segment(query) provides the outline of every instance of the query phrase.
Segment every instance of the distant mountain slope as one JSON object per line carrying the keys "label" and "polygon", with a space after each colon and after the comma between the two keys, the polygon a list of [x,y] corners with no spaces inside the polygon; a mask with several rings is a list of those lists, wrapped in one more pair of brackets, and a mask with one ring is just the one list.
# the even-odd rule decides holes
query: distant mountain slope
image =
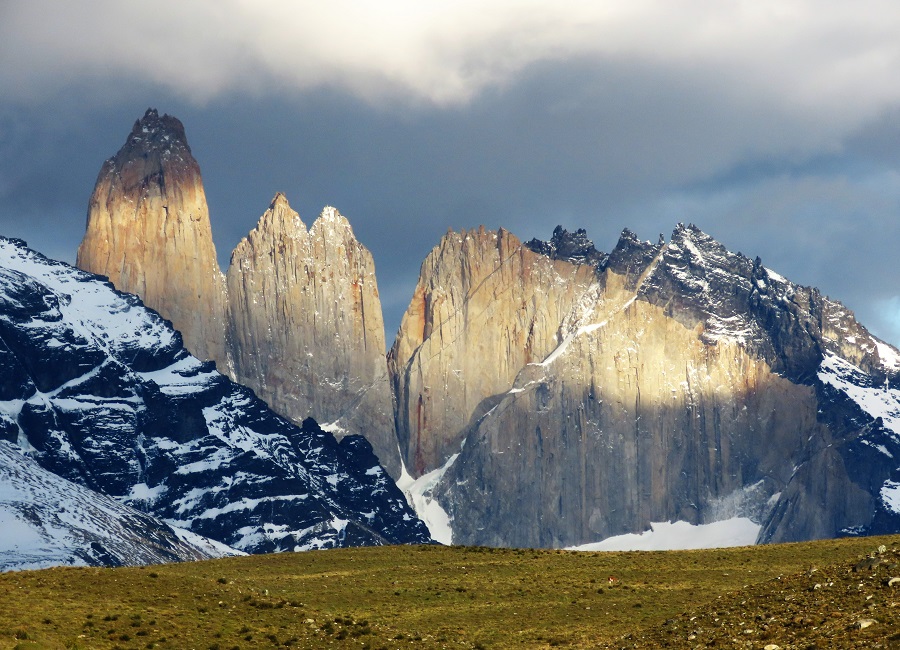
{"label": "distant mountain slope", "polygon": [[270,411],[250,390],[235,384],[186,352],[176,331],[155,312],[145,308],[137,297],[120,293],[100,277],[48,259],[28,249],[23,242],[0,238],[0,438],[16,444],[45,469],[184,528],[250,553],[369,544],[428,542],[429,535],[361,436],[347,436],[339,443],[310,419],[298,428]]}
{"label": "distant mountain slope", "polygon": [[60,565],[114,566],[152,564],[236,555],[237,551],[185,531],[171,528],[154,517],[124,505],[111,498],[73,483],[43,469],[11,443],[0,441],[0,571],[41,568]]}
{"label": "distant mountain slope", "polygon": [[646,242],[626,230],[609,256],[595,250],[583,232],[555,231],[552,241],[523,244],[504,231],[449,233],[423,264],[420,280],[391,356],[398,397],[398,429],[407,464],[416,474],[444,468],[429,492],[448,514],[454,543],[505,546],[567,547],[649,529],[651,522],[681,521],[702,524],[746,516],[762,527],[759,542],[786,541],[900,531],[900,389],[900,353],[871,335],[845,307],[812,289],[793,284],[750,258],[732,252],[695,227],[678,225],[669,241]]}

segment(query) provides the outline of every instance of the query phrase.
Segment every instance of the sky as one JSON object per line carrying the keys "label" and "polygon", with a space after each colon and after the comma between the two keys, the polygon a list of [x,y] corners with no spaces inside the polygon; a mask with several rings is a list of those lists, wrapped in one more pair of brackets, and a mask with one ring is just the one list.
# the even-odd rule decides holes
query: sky
{"label": "sky", "polygon": [[554,227],[585,228],[599,250],[611,251],[625,226],[651,241],[681,222],[695,224],[733,250],[742,252],[796,282],[817,287],[854,310],[862,323],[889,343],[900,344],[900,90],[900,5],[892,0],[744,0],[513,1],[331,0],[157,0],[152,3],[98,0],[67,4],[50,0],[0,0],[0,235],[23,238],[46,255],[72,262],[85,227],[87,203],[101,165],[123,145],[132,125],[150,106],[180,118],[202,171],[217,251],[224,269],[235,244],[247,233],[280,190],[309,226],[326,204],[336,206],[374,256],[390,344],[415,285],[421,261],[449,228],[504,227],[524,240],[549,237]]}

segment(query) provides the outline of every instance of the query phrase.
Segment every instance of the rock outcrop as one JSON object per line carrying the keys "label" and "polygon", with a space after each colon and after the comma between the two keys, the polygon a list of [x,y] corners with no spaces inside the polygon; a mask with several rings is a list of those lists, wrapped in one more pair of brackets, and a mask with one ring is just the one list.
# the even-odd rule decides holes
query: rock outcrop
{"label": "rock outcrop", "polygon": [[277,195],[250,234],[235,247],[226,277],[230,303],[229,320],[236,380],[250,387],[276,411],[298,423],[312,414],[339,437],[347,433],[366,434],[382,464],[397,478],[401,471],[394,429],[392,400],[385,356],[384,325],[371,253],[357,241],[348,222],[335,208],[327,207],[308,230],[282,193]]}
{"label": "rock outcrop", "polygon": [[[881,493],[900,478],[890,459],[900,456],[900,392],[884,384],[899,379],[900,355],[859,326],[849,311],[813,290],[792,284],[754,261],[730,252],[694,227],[678,226],[669,242],[642,242],[627,230],[608,258],[563,231],[546,243],[529,242],[529,273],[500,273],[509,252],[484,259],[492,241],[512,240],[504,233],[449,235],[427,260],[395,349],[397,387],[400,428],[408,424],[410,456],[423,455],[421,431],[440,435],[450,448],[413,467],[424,472],[452,460],[432,492],[451,518],[454,543],[511,546],[569,546],[647,529],[651,521],[682,520],[697,524],[746,515],[762,526],[760,541],[783,541],[900,530],[900,516]],[[522,305],[505,297],[532,291],[550,321],[542,324],[544,346],[526,347],[526,338],[507,334],[521,327]],[[487,388],[478,402],[448,380],[466,359],[489,359],[469,381]],[[489,361],[498,353],[519,363],[517,371]],[[493,349],[478,347],[486,328]],[[555,281],[537,271],[551,267]],[[425,429],[435,419],[444,428]]]}
{"label": "rock outcrop", "polygon": [[198,357],[215,360],[220,370],[255,390],[275,411],[299,424],[312,415],[337,435],[365,434],[391,475],[399,478],[401,466],[395,435],[391,387],[387,372],[383,319],[371,253],[357,241],[347,220],[329,206],[308,230],[280,193],[252,232],[234,249],[226,280],[218,266],[199,167],[188,146],[181,122],[151,109],[135,125],[123,149],[103,165],[89,205],[87,229],[76,260],[80,268],[109,277],[118,289],[136,294],[181,331],[186,347]]}
{"label": "rock outcrop", "polygon": [[119,290],[139,295],[147,305],[158,311],[182,333],[186,347],[199,358],[215,360],[223,372],[228,372],[228,358],[225,341],[225,282],[216,257],[205,194],[198,164],[192,155],[181,121],[149,108],[145,115],[136,122],[126,142],[116,155],[104,163],[89,203],[86,232],[78,251],[76,264],[79,268],[108,277]]}

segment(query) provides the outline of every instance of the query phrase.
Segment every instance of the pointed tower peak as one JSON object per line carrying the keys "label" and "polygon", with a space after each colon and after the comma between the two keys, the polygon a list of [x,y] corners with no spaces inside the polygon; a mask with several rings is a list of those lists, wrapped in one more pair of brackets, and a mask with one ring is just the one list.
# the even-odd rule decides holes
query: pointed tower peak
{"label": "pointed tower peak", "polygon": [[286,196],[283,192],[276,192],[270,204],[269,208],[273,209],[277,207],[285,207],[290,208],[289,202]]}
{"label": "pointed tower peak", "polygon": [[349,220],[343,215],[333,206],[325,206],[318,217],[310,228],[310,235],[323,230],[327,232],[334,232],[343,229],[350,233],[350,237],[355,238]]}

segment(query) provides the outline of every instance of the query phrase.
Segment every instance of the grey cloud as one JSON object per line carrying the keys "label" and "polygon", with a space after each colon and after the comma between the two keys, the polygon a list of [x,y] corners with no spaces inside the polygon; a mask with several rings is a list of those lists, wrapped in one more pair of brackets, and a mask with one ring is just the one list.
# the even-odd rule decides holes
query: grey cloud
{"label": "grey cloud", "polygon": [[[400,35],[399,50],[369,56],[371,68],[352,67],[372,43],[327,62],[308,80],[285,73],[274,59],[282,55],[289,64],[315,68],[349,37],[318,13],[309,22],[323,31],[304,45],[291,19],[265,26],[254,43],[245,42],[260,16],[237,28],[245,3],[222,3],[192,45],[178,42],[205,16],[197,3],[163,4],[154,11],[165,23],[143,20],[133,5],[122,2],[84,36],[67,35],[60,22],[70,19],[72,31],[98,16],[60,14],[43,27],[33,19],[41,4],[8,3],[1,30],[20,29],[11,41],[0,37],[0,79],[23,86],[0,103],[0,234],[22,236],[44,252],[71,260],[83,230],[86,203],[101,163],[123,143],[133,121],[150,105],[180,117],[203,171],[220,260],[225,267],[231,247],[251,229],[275,192],[283,190],[308,225],[326,203],[337,206],[375,256],[390,338],[409,299],[421,260],[449,227],[504,226],[522,238],[548,237],[554,226],[586,227],[600,248],[610,250],[624,225],[649,238],[671,231],[675,221],[693,221],[732,248],[754,256],[796,281],[815,285],[854,308],[879,333],[900,343],[890,302],[900,293],[896,272],[884,266],[897,235],[899,146],[896,98],[881,66],[866,72],[867,52],[881,52],[890,61],[896,44],[868,19],[851,20],[836,10],[803,26],[801,18],[814,12],[811,3],[755,4],[748,25],[736,24],[730,9],[714,11],[703,23],[698,3],[677,17],[664,12],[640,28],[641,8],[602,21],[587,4],[578,8],[588,25],[580,31],[545,7],[546,33],[535,27],[533,17],[502,28],[505,3],[473,35],[458,26],[434,33],[428,16],[417,17],[424,30],[410,36],[386,28],[381,36]],[[797,13],[771,31],[772,47],[762,48],[766,11],[785,7]],[[420,67],[385,70],[397,54],[428,46]],[[465,84],[454,90],[434,86],[448,65]],[[386,85],[404,97],[373,100],[373,91]],[[829,28],[841,37],[830,54],[822,52]],[[50,71],[62,58],[72,63],[65,80]],[[623,30],[604,40],[592,37],[613,23]],[[14,46],[23,48],[13,70],[6,56]],[[36,41],[45,51],[28,42],[38,28],[49,30]],[[499,49],[488,48],[492,33],[504,42]],[[896,17],[892,9],[880,21],[889,28]],[[536,48],[522,46],[521,34],[530,34]],[[575,45],[555,49],[562,33]],[[184,56],[184,72],[166,57]],[[860,72],[859,81],[841,77],[847,71]],[[674,25],[698,23],[681,34]],[[785,59],[793,41],[797,60]],[[468,3],[453,18],[461,22]],[[135,23],[112,35],[122,22]]]}

